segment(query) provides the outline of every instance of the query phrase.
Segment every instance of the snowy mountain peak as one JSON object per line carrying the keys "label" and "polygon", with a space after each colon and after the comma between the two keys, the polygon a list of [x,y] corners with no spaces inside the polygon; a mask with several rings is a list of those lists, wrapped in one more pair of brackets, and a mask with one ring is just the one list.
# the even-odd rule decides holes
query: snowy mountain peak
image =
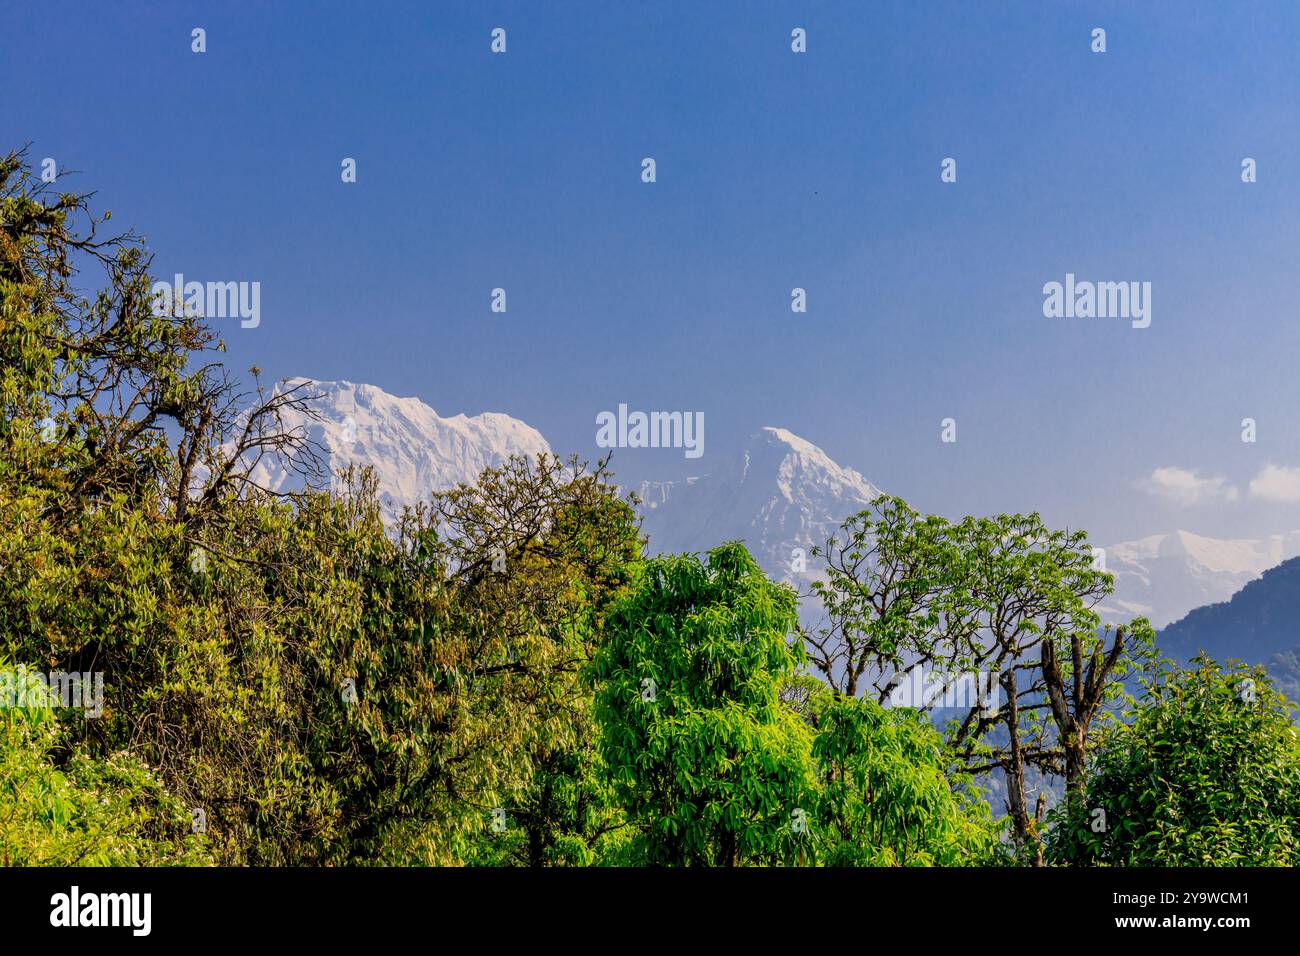
{"label": "snowy mountain peak", "polygon": [[[833,535],[845,518],[866,508],[881,491],[860,473],[835,461],[818,446],[785,428],[767,425],[751,435],[734,459],[721,461],[707,473],[679,482],[646,482],[639,487],[650,552],[704,551],[726,540],[742,540],[762,566],[777,579],[805,585],[817,575],[810,550]],[[533,456],[551,450],[540,432],[501,412],[443,417],[418,398],[394,396],[371,384],[287,379],[282,388],[305,384],[319,397],[314,404],[321,420],[286,413],[285,425],[302,431],[322,450],[326,466],[334,476],[351,464],[374,468],[386,517],[391,520],[406,505],[426,500],[432,492],[475,480],[484,468],[499,465],[511,455]],[[1255,539],[1223,540],[1179,530],[1110,545],[1106,549],[1106,568],[1116,576],[1116,590],[1100,610],[1108,622],[1145,614],[1159,629],[1196,607],[1225,601],[1270,568],[1300,554],[1300,530]],[[272,490],[288,490],[300,484],[297,475],[280,460],[266,459],[256,469],[252,478]]]}
{"label": "snowy mountain peak", "polygon": [[[286,413],[285,425],[304,434],[319,446],[331,475],[337,475],[350,464],[373,467],[378,478],[380,498],[389,519],[399,513],[402,506],[425,500],[433,491],[450,489],[460,482],[473,482],[484,468],[499,465],[512,454],[531,457],[551,449],[540,433],[523,422],[501,412],[441,417],[418,397],[396,397],[375,386],[345,381],[321,381],[302,378],[285,379],[282,389],[307,384],[306,392],[319,396],[312,404],[320,419]],[[259,465],[253,479],[275,491],[294,487],[294,474],[283,461],[268,459]]]}
{"label": "snowy mountain peak", "polygon": [[864,509],[881,492],[868,480],[855,470],[839,465],[817,446],[785,429],[768,426],[751,436],[737,457],[709,474],[684,483],[659,482],[642,484],[640,496],[647,504],[644,526],[651,553],[702,551],[728,540],[742,540],[761,565],[779,580],[803,581],[815,575],[809,555],[814,545],[823,544],[849,515]]}
{"label": "snowy mountain peak", "polygon": [[783,428],[766,426],[751,438],[746,453],[752,461],[759,448],[777,451],[782,457],[775,469],[779,491],[790,500],[795,500],[797,487],[818,486],[821,494],[869,501],[880,494],[880,490],[855,470],[839,465],[819,447]]}

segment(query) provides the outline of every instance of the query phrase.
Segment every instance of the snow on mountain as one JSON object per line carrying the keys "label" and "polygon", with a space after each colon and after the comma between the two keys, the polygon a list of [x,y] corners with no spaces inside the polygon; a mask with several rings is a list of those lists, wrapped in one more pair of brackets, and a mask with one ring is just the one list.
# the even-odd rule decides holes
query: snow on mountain
{"label": "snow on mountain", "polygon": [[1250,582],[1287,559],[1300,555],[1300,530],[1257,539],[1230,540],[1210,538],[1180,530],[1105,547],[1105,568],[1115,576],[1115,592],[1101,608],[1103,620],[1117,622],[1145,614],[1157,629],[1179,619],[1196,607],[1226,601]]}
{"label": "snow on mountain", "polygon": [[[805,587],[817,574],[810,550],[834,534],[845,517],[864,509],[881,491],[857,471],[839,465],[818,447],[783,428],[765,427],[751,437],[737,457],[709,474],[677,482],[645,482],[639,487],[650,553],[703,551],[726,540],[742,540],[769,574]],[[311,382],[319,422],[304,415],[286,415],[286,426],[301,429],[322,449],[326,467],[336,475],[350,464],[375,468],[382,504],[389,519],[434,492],[475,480],[483,468],[499,465],[512,454],[531,456],[551,450],[543,435],[523,422],[499,412],[443,417],[417,398],[398,398],[370,385],[341,382]],[[1225,601],[1267,570],[1300,553],[1300,531],[1242,540],[1215,539],[1180,530],[1106,546],[1106,568],[1116,576],[1116,593],[1100,608],[1104,620],[1117,622],[1142,614],[1159,628],[1183,617],[1194,608]],[[294,487],[298,477],[278,459],[266,459],[253,474],[254,480],[276,491]],[[310,380],[286,379],[285,388]]]}
{"label": "snow on mountain", "polygon": [[702,551],[728,540],[742,540],[763,568],[779,579],[801,584],[814,578],[815,562],[810,556],[813,545],[822,544],[836,531],[844,518],[865,508],[881,491],[859,473],[836,463],[818,447],[784,429],[767,426],[751,437],[738,456],[714,473],[680,482],[646,482],[640,488],[650,553]]}
{"label": "snow on mountain", "polygon": [[[308,391],[322,396],[311,404],[320,417],[319,422],[301,414],[285,414],[285,426],[301,430],[319,446],[330,473],[335,476],[350,464],[373,467],[378,478],[380,498],[387,518],[399,514],[403,506],[427,499],[432,491],[449,489],[461,482],[473,482],[484,468],[499,465],[512,454],[534,457],[551,449],[539,431],[506,414],[487,412],[473,416],[441,417],[417,397],[398,398],[372,385],[291,378],[284,381],[283,389],[309,381]],[[252,478],[275,491],[294,488],[296,477],[283,461],[268,459],[259,464]]]}
{"label": "snow on mountain", "polygon": [[[808,557],[813,545],[825,543],[845,517],[864,509],[881,491],[859,473],[836,463],[819,448],[786,430],[768,427],[755,434],[737,459],[715,472],[683,483],[647,482],[640,487],[650,552],[702,551],[725,540],[742,539],[761,565],[776,578],[805,585],[816,577],[817,562]],[[1300,556],[1300,530],[1255,539],[1216,539],[1181,530],[1111,545],[1105,548],[1105,567],[1116,576],[1116,591],[1100,608],[1103,620],[1117,623],[1145,614],[1158,629],[1182,617],[1194,608],[1228,600],[1250,582],[1289,558]],[[808,558],[800,571],[798,555]]]}

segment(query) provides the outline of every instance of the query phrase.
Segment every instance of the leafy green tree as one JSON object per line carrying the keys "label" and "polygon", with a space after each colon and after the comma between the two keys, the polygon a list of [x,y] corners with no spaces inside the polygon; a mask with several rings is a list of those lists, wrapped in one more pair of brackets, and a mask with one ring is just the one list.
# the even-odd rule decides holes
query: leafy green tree
{"label": "leafy green tree", "polygon": [[1289,717],[1291,703],[1274,690],[1261,667],[1223,666],[1200,656],[1188,670],[1166,664],[1127,720],[1108,729],[1096,749],[1084,803],[1064,807],[1049,846],[1049,860],[1062,863],[1129,866],[1255,866],[1300,864],[1300,741]]}
{"label": "leafy green tree", "polygon": [[804,821],[812,819],[816,802],[809,726],[780,699],[783,682],[798,668],[803,654],[788,638],[797,623],[794,591],[769,581],[742,545],[732,542],[709,551],[706,562],[691,554],[648,560],[635,589],[611,612],[606,639],[597,650],[593,669],[602,756],[617,796],[637,831],[636,848],[650,865],[734,865],[792,862],[810,842]]}
{"label": "leafy green tree", "polygon": [[1041,826],[1045,809],[1044,794],[1030,806],[1030,774],[1064,775],[1072,799],[1082,790],[1092,722],[1123,697],[1123,682],[1145,665],[1154,635],[1143,618],[1115,630],[1102,629],[1094,608],[1113,588],[1113,579],[1097,566],[1085,533],[1049,529],[1037,514],[966,518],[957,523],[918,514],[899,499],[881,495],[868,510],[849,518],[836,536],[816,551],[827,560],[826,580],[814,586],[827,611],[828,624],[805,637],[815,664],[840,693],[853,697],[866,682],[881,703],[913,676],[949,687],[960,681],[976,690],[956,710],[945,731],[946,750],[955,774],[998,774],[1004,783],[1013,840],[1028,859],[1041,863]]}
{"label": "leafy green tree", "polygon": [[[268,794],[283,795],[288,788],[267,784],[266,764],[293,759],[282,704],[274,693],[279,672],[266,664],[279,633],[265,625],[276,609],[258,602],[259,588],[223,607],[189,566],[195,543],[210,540],[233,566],[256,567],[258,558],[244,550],[268,523],[284,528],[287,512],[252,507],[245,451],[295,447],[295,438],[274,432],[277,413],[300,399],[289,393],[260,398],[250,406],[205,354],[222,346],[196,316],[154,309],[146,252],[133,234],[108,232],[109,213],[91,214],[86,195],[53,192],[27,165],[22,152],[0,159],[0,570],[0,650],[45,670],[108,671],[104,719],[66,722],[68,745],[102,758],[129,748],[191,806],[207,809],[219,825],[222,788],[239,787],[270,830],[283,821],[264,809]],[[197,792],[209,778],[219,789]]]}
{"label": "leafy green tree", "polygon": [[588,741],[552,751],[534,759],[534,778],[503,806],[494,810],[493,824],[476,827],[458,855],[468,865],[493,866],[611,866],[635,862],[630,846],[631,830],[615,800],[594,745]]}
{"label": "leafy green tree", "polygon": [[816,714],[817,734],[813,747],[821,782],[820,810],[816,835],[823,848],[819,858],[829,866],[979,865],[993,859],[999,833],[989,809],[967,777],[947,778],[942,738],[922,712],[912,708],[886,708],[868,699],[841,696],[830,699]]}
{"label": "leafy green tree", "polygon": [[[110,235],[83,195],[51,193],[17,153],[0,164],[0,532],[0,652],[50,670],[102,670],[108,675],[103,719],[65,723],[68,745],[97,759],[126,750],[155,771],[171,792],[209,817],[209,845],[223,864],[450,863],[466,831],[482,826],[490,807],[528,804],[530,789],[545,795],[591,747],[590,693],[579,684],[612,592],[621,587],[640,548],[631,511],[605,478],[557,461],[513,462],[384,527],[372,475],[344,475],[341,490],[276,495],[256,484],[252,464],[260,455],[278,454],[312,483],[318,475],[306,436],[280,427],[287,408],[312,414],[310,389],[283,387],[243,394],[210,355],[222,347],[198,316],[154,308],[146,251],[130,233]],[[564,841],[568,824],[548,810],[533,813],[543,846]]]}
{"label": "leafy green tree", "polygon": [[589,468],[543,455],[535,463],[513,458],[500,468],[486,470],[476,483],[433,496],[426,524],[438,534],[423,539],[447,570],[456,631],[474,648],[477,662],[472,675],[482,713],[478,723],[491,746],[484,749],[496,772],[473,786],[459,785],[451,796],[465,807],[468,839],[461,855],[479,864],[582,865],[599,860],[625,841],[625,824],[599,768],[591,689],[584,676],[615,600],[625,592],[641,553],[641,540],[632,504],[620,498],[604,460]]}
{"label": "leafy green tree", "polygon": [[811,662],[831,687],[848,698],[870,693],[880,704],[888,699],[896,681],[905,680],[915,668],[923,668],[940,654],[957,655],[963,648],[956,639],[943,646],[945,613],[959,614],[961,551],[955,527],[943,517],[920,515],[901,498],[881,495],[865,510],[848,518],[829,541],[813,548],[813,555],[825,559],[825,579],[812,582],[812,590],[826,611],[823,625],[804,634]]}

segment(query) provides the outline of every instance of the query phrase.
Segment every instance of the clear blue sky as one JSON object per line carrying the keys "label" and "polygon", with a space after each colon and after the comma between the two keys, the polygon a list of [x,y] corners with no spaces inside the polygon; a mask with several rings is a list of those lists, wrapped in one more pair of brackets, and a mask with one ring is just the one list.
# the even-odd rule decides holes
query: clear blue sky
{"label": "clear blue sky", "polygon": [[[262,326],[224,326],[234,367],[366,382],[422,398],[442,414],[502,410],[536,425],[557,450],[594,454],[595,413],[619,405],[706,413],[706,469],[761,424],[783,425],[921,507],[950,514],[1037,507],[1054,523],[1089,527],[1102,542],[1177,527],[1240,536],[1300,526],[1300,505],[1248,494],[1264,465],[1299,467],[1300,9],[1295,3],[652,2],[96,3],[9,3],[0,16],[1,141],[82,171],[73,182],[148,236],[160,274],[262,283]],[[1143,331],[1117,320],[1044,318],[1042,286],[1070,272],[1083,279],[1151,281],[1154,321]],[[1197,470],[1188,505],[1138,487],[1158,468]],[[682,472],[680,451],[621,453],[626,478]],[[808,289],[809,313],[790,313],[791,287]],[[489,291],[507,288],[509,313],[489,312]],[[1240,442],[1242,417],[1259,420],[1258,444]],[[489,32],[508,30],[508,54],[490,54]],[[958,443],[940,443],[940,419],[958,420]],[[957,158],[958,183],[940,183],[940,160]],[[358,159],[358,183],[340,182],[342,157]],[[806,27],[809,53],[791,53],[789,32]],[[1241,183],[1240,161],[1258,160],[1259,183]],[[642,157],[657,159],[658,183],[640,182]],[[208,53],[190,52],[192,27],[206,28]],[[1091,53],[1089,32],[1106,28],[1108,52]]]}

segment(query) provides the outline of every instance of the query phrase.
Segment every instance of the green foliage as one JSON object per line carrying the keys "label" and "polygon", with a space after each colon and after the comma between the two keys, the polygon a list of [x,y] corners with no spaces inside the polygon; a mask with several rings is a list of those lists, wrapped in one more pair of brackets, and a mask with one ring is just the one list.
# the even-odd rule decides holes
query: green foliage
{"label": "green foliage", "polygon": [[460,859],[471,865],[502,866],[572,866],[619,865],[629,861],[630,831],[600,764],[599,754],[589,738],[535,760],[535,777],[528,787],[502,808],[501,832],[494,831],[490,825],[477,828],[462,850]]}
{"label": "green foliage", "polygon": [[813,585],[826,610],[826,625],[805,636],[815,667],[843,695],[855,698],[868,678],[878,703],[888,699],[893,688],[919,674],[921,684],[962,682],[973,690],[948,719],[945,736],[946,756],[960,774],[997,774],[1004,787],[1016,850],[1027,860],[1039,862],[1041,851],[1040,808],[1030,807],[1026,781],[1031,774],[1064,776],[1070,795],[1083,787],[1090,729],[1123,697],[1124,681],[1146,666],[1153,639],[1149,623],[1139,618],[1118,629],[1101,628],[1094,606],[1114,589],[1112,578],[1097,566],[1085,533],[1049,529],[1038,514],[966,518],[957,523],[918,514],[899,498],[881,496],[865,511],[851,517],[828,543],[816,551],[827,559],[827,580]]}
{"label": "green foliage", "polygon": [[1300,741],[1289,717],[1290,703],[1272,688],[1263,670],[1235,664],[1224,668],[1203,657],[1194,660],[1192,669],[1164,669],[1126,722],[1109,729],[1099,747],[1086,792],[1086,804],[1062,816],[1051,847],[1051,860],[1076,864],[1140,866],[1252,866],[1300,864]]}
{"label": "green foliage", "polygon": [[691,555],[648,560],[636,589],[615,608],[593,666],[602,755],[617,795],[637,833],[637,846],[650,864],[730,865],[794,861],[806,839],[791,826],[798,810],[810,814],[815,802],[810,729],[779,697],[783,680],[794,673],[802,655],[787,639],[796,622],[795,596],[789,589],[769,581],[741,544],[726,544],[709,552],[706,563]]}
{"label": "green foliage", "polygon": [[883,708],[873,701],[839,696],[828,701],[817,713],[817,735],[813,747],[822,784],[817,836],[823,863],[835,866],[978,865],[993,859],[999,829],[993,822],[988,808],[965,775],[946,776],[942,739],[923,713],[911,708]]}
{"label": "green foliage", "polygon": [[[811,589],[826,610],[826,623],[818,633],[806,635],[812,660],[827,681],[849,697],[859,696],[864,678],[879,670],[890,671],[914,656],[931,653],[944,636],[940,630],[946,611],[955,611],[962,596],[962,547],[955,527],[940,516],[922,516],[900,498],[882,495],[872,502],[870,508],[848,518],[830,541],[813,549],[815,554],[826,558],[826,579],[814,581]],[[873,689],[883,701],[885,693],[880,685]]]}
{"label": "green foliage", "polygon": [[[233,499],[222,506],[221,522],[189,530],[161,515],[117,499],[99,504],[70,529],[39,520],[0,527],[0,557],[25,571],[0,580],[0,606],[11,648],[59,667],[91,659],[110,674],[104,718],[73,730],[99,751],[134,746],[192,805],[206,809],[214,846],[224,862],[283,864],[448,862],[465,829],[479,829],[495,805],[528,806],[532,788],[543,795],[534,811],[544,846],[565,842],[565,810],[552,810],[550,772],[563,776],[592,746],[589,694],[579,683],[607,591],[615,588],[639,546],[631,513],[606,483],[552,461],[512,463],[468,497],[483,506],[460,515],[455,538],[439,536],[430,516],[409,516],[399,541],[384,533],[372,482],[356,481],[342,495],[306,494],[292,507]],[[503,571],[467,551],[470,534],[488,530],[489,514],[514,514],[531,508],[538,522],[517,540],[502,535]],[[611,545],[602,560],[583,538],[595,532]],[[193,547],[207,555],[201,573],[189,567]],[[340,690],[349,679],[357,692],[350,704]],[[574,821],[579,833],[603,828]],[[588,802],[572,812],[585,822]]]}
{"label": "green foliage", "polygon": [[202,834],[193,834],[191,813],[136,756],[118,751],[97,759],[80,750],[66,753],[64,729],[52,710],[45,706],[0,707],[0,864],[22,866],[91,866],[202,865],[211,863]]}
{"label": "green foliage", "polygon": [[[584,676],[615,600],[625,591],[640,556],[641,544],[633,509],[618,497],[603,463],[591,471],[550,458],[531,468],[518,460],[484,473],[477,483],[434,498],[432,509],[445,533],[440,540],[448,566],[461,569],[453,578],[452,598],[461,630],[497,655],[479,681],[479,694],[486,697],[490,688],[510,692],[499,710],[484,711],[482,729],[498,741],[494,759],[506,766],[497,780],[472,792],[463,787],[456,794],[467,809],[465,841],[458,853],[467,862],[496,865],[589,865],[606,859],[626,842],[625,823],[599,767],[591,689]],[[497,833],[491,826],[493,811],[504,811],[505,830]]]}
{"label": "green foliage", "polygon": [[[640,551],[633,513],[599,467],[594,472],[551,458],[511,462],[407,515],[396,530],[382,524],[373,478],[339,475],[341,490],[273,497],[249,478],[249,458],[281,452],[306,476],[312,475],[305,443],[277,430],[278,411],[294,404],[309,412],[309,396],[258,390],[250,404],[203,355],[215,340],[195,316],[154,314],[146,253],[131,236],[104,237],[83,196],[49,196],[18,154],[0,162],[0,635],[0,651],[47,668],[106,672],[103,719],[66,722],[67,746],[100,759],[129,750],[189,806],[207,812],[211,848],[223,864],[451,863],[494,806],[530,807],[530,793],[558,794],[592,748],[590,693],[579,682],[608,605]],[[573,813],[533,808],[544,846],[577,859],[569,837],[595,840],[616,811],[604,807],[593,826],[585,797]],[[89,300],[78,294],[74,277],[98,271],[106,287]]]}

